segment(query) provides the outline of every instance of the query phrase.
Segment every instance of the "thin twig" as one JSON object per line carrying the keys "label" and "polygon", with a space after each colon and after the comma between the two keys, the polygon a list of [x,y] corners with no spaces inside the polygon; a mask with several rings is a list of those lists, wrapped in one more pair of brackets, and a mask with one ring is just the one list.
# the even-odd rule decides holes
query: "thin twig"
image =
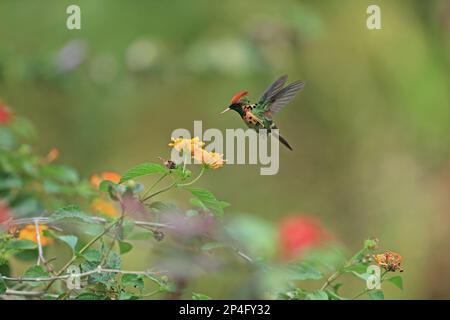
{"label": "thin twig", "polygon": [[39,267],[41,260],[44,264],[45,259],[43,255],[43,251],[42,247],[40,234],[39,230],[39,226],[37,220],[34,220],[34,224],[35,228],[36,238],[38,246],[38,257],[37,264]]}
{"label": "thin twig", "polygon": [[18,296],[35,297],[40,296],[45,294],[47,292],[43,291],[21,291],[9,289],[7,289],[6,292],[3,293],[3,295],[14,295]]}
{"label": "thin twig", "polygon": [[146,276],[166,274],[168,272],[162,271],[157,272],[149,270],[143,271],[135,271],[115,269],[104,268],[100,266],[96,268],[79,274],[69,273],[64,275],[60,275],[48,277],[14,277],[0,276],[0,278],[6,281],[31,282],[44,282],[60,280],[65,280],[71,278],[78,277],[82,278],[94,274],[109,273],[120,274],[124,274],[141,275]]}
{"label": "thin twig", "polygon": [[[109,230],[118,224],[120,220],[116,220],[108,226],[100,233],[95,237],[88,242],[78,253],[81,255],[82,254],[88,249],[97,241],[107,233],[109,232]],[[60,276],[77,258],[77,257],[78,256],[74,255],[73,256],[56,274],[56,276]],[[54,281],[52,281],[46,286],[45,291],[49,290]]]}
{"label": "thin twig", "polygon": [[[33,218],[27,218],[19,219],[11,221],[10,225],[24,225],[28,224],[33,223],[36,221],[40,224],[51,224],[52,222],[50,218],[46,217],[37,217]],[[174,228],[171,225],[162,223],[154,222],[141,221],[131,220],[136,226],[143,227],[167,228]],[[100,217],[91,217],[92,220],[98,223],[104,224],[108,222],[109,221],[105,219]]]}

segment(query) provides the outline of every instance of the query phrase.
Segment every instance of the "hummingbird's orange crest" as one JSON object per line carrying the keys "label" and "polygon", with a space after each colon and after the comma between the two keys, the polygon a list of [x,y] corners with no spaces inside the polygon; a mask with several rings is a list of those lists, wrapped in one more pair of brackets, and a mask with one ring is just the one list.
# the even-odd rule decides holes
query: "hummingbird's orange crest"
{"label": "hummingbird's orange crest", "polygon": [[241,91],[239,92],[232,97],[231,102],[233,104],[238,102],[239,100],[239,99],[248,94],[248,91]]}

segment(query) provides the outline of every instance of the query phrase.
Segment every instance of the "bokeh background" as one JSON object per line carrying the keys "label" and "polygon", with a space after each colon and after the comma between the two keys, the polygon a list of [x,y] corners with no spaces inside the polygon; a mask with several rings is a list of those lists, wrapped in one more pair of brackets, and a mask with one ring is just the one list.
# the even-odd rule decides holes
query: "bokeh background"
{"label": "bokeh background", "polygon": [[[44,154],[53,146],[61,150],[61,161],[73,166],[85,177],[104,170],[121,172],[138,163],[157,160],[158,155],[167,156],[171,131],[177,128],[193,129],[193,120],[202,120],[204,128],[224,129],[244,126],[235,114],[218,115],[235,92],[246,88],[254,100],[279,75],[287,73],[291,80],[304,79],[308,84],[295,100],[276,118],[279,126],[294,148],[293,153],[282,148],[280,171],[276,176],[259,176],[259,166],[231,165],[205,177],[200,184],[232,204],[226,213],[244,212],[275,222],[287,215],[298,213],[315,217],[353,252],[366,237],[377,236],[384,247],[401,253],[404,258],[404,291],[387,290],[387,298],[450,298],[450,200],[450,2],[413,0],[389,1],[348,0],[344,1],[208,1],[204,0],[142,1],[128,2],[107,0],[85,1],[28,1],[0,0],[0,95],[16,112],[33,120],[40,134],[35,150]],[[239,274],[231,272],[227,277],[212,278],[217,285],[211,288],[211,279],[198,280],[197,289],[217,298],[231,296],[233,283],[239,282]],[[71,4],[81,5],[82,30],[66,30],[66,7]],[[367,30],[366,9],[369,4],[379,4],[382,15],[382,30]],[[128,265],[144,264],[139,253],[126,261]],[[184,195],[170,194],[181,202]]]}

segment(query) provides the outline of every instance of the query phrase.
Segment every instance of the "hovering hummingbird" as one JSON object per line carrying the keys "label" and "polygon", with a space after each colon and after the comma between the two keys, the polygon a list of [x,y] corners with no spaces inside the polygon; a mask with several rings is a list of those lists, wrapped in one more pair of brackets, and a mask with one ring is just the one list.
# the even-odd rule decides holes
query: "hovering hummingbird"
{"label": "hovering hummingbird", "polygon": [[[222,114],[230,110],[236,111],[241,117],[249,128],[254,128],[258,133],[260,129],[266,129],[268,134],[273,129],[277,129],[276,124],[272,121],[272,116],[276,114],[286,106],[296,95],[300,89],[304,87],[305,83],[302,81],[296,81],[284,87],[287,80],[287,75],[283,75],[268,87],[262,95],[257,103],[251,103],[247,97],[248,91],[240,91],[232,97],[230,106],[220,113]],[[292,151],[292,148],[287,141],[280,135],[273,132],[272,133],[284,145]]]}

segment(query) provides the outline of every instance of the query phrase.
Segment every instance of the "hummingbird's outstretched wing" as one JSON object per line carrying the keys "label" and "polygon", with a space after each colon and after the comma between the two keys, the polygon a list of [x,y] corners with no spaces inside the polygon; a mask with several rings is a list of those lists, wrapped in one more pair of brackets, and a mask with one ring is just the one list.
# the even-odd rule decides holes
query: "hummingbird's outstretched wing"
{"label": "hummingbird's outstretched wing", "polygon": [[283,75],[270,85],[265,91],[260,98],[259,101],[262,104],[267,101],[283,87],[286,82],[288,78],[288,76],[287,75]]}
{"label": "hummingbird's outstretched wing", "polygon": [[265,110],[264,117],[270,118],[281,110],[295,97],[299,90],[303,88],[305,84],[303,81],[297,81],[290,84],[277,92],[269,98],[265,105]]}

